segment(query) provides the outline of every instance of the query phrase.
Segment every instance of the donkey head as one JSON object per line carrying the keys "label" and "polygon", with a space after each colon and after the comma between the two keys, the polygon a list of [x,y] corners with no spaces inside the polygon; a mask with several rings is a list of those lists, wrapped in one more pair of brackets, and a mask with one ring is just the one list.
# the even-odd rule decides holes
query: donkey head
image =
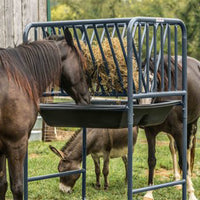
{"label": "donkey head", "polygon": [[[70,159],[70,156],[67,156],[63,151],[59,150],[54,147],[50,145],[50,149],[58,156],[60,157],[60,161],[58,165],[58,171],[60,172],[64,172],[74,170],[79,170],[80,168],[81,161],[79,159],[78,161],[76,160]],[[60,177],[60,181],[59,188],[62,192],[67,193],[71,193],[74,186],[76,182],[80,176],[80,174],[71,174],[73,175],[62,176]]]}

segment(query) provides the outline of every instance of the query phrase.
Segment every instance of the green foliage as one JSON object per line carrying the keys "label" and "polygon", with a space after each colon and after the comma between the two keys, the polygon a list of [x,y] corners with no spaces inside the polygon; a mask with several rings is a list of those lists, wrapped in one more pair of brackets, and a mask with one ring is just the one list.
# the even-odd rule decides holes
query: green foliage
{"label": "green foliage", "polygon": [[200,11],[200,4],[199,0],[193,0],[189,1],[185,0],[130,0],[73,0],[51,0],[52,9],[52,20],[65,20],[84,19],[107,18],[117,18],[126,17],[145,16],[157,17],[174,18],[178,18],[182,19],[185,23],[187,28],[188,34],[188,55],[195,57],[200,60]]}

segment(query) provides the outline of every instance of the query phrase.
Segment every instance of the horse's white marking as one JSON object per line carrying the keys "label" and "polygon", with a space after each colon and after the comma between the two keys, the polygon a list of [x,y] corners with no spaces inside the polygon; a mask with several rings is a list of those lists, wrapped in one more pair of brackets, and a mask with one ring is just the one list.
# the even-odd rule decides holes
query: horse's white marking
{"label": "horse's white marking", "polygon": [[69,186],[67,186],[62,183],[59,184],[59,188],[62,192],[66,193],[70,193],[71,191],[71,187]]}
{"label": "horse's white marking", "polygon": [[144,197],[143,200],[154,200],[153,195],[153,191],[147,191],[147,192]]}
{"label": "horse's white marking", "polygon": [[[141,98],[139,101],[140,104],[151,104],[152,102],[152,98]],[[153,73],[151,72],[149,72],[149,91],[151,89],[153,78]],[[143,86],[142,91],[143,93],[145,91]]]}
{"label": "horse's white marking", "polygon": [[182,176],[180,176],[178,164],[177,159],[176,151],[174,145],[174,141],[173,137],[169,134],[167,134],[168,137],[170,141],[169,147],[170,145],[170,150],[172,157],[173,165],[173,169],[175,181],[181,180],[180,179],[180,177]]}
{"label": "horse's white marking", "polygon": [[195,197],[193,185],[191,178],[191,168],[190,164],[191,154],[190,155],[191,151],[191,144],[190,147],[187,151],[188,166],[188,170],[187,181],[187,188],[189,196],[189,200],[197,200],[196,195]]}

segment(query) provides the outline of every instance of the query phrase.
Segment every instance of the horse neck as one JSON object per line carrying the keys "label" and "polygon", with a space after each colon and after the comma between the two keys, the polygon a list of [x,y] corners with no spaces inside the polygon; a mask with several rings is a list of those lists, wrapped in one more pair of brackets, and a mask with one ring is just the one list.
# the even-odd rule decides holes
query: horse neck
{"label": "horse neck", "polygon": [[19,46],[20,51],[23,58],[23,62],[29,67],[29,71],[32,76],[32,77],[37,85],[38,93],[40,97],[45,90],[51,85],[58,84],[61,74],[61,62],[60,53],[58,48],[54,41],[37,41],[39,42],[34,42],[27,45],[23,45]]}

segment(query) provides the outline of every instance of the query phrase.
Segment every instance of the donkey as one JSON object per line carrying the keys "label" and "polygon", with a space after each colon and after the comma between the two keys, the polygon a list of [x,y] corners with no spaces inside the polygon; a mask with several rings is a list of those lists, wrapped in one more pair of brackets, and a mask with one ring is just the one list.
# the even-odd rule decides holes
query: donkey
{"label": "donkey", "polygon": [[[122,157],[122,159],[125,165],[126,175],[125,180],[127,180],[127,155],[128,147],[127,149],[128,139],[128,129],[125,128],[121,129],[96,129],[87,129],[87,155],[91,154],[94,162],[95,167],[96,179],[96,185],[95,183],[96,188],[100,188],[100,157],[103,157],[104,162],[103,164],[103,168],[102,172],[104,176],[104,189],[108,189],[109,162],[110,158]],[[72,170],[76,170],[80,169],[82,158],[82,132],[78,132],[73,135],[61,150],[59,150],[52,146],[49,148],[61,159],[58,165],[58,171],[61,172]],[[67,193],[71,192],[76,182],[80,176],[80,174],[76,174],[74,175],[65,176],[60,178],[60,183],[59,187],[61,191]],[[138,131],[138,127],[133,127],[133,145],[135,145],[137,139]]]}
{"label": "donkey", "polygon": [[5,195],[7,190],[6,157],[8,160],[8,164],[11,187],[14,200],[23,200],[23,166],[28,144],[28,139],[32,128],[36,120],[39,109],[39,100],[42,95],[51,84],[59,85],[74,99],[77,104],[88,104],[90,101],[90,97],[83,69],[85,63],[84,63],[80,53],[74,45],[72,36],[68,29],[65,29],[64,36],[56,37],[56,40],[45,40],[22,44],[15,48],[1,49],[0,52],[0,133],[0,199],[5,200]]}

